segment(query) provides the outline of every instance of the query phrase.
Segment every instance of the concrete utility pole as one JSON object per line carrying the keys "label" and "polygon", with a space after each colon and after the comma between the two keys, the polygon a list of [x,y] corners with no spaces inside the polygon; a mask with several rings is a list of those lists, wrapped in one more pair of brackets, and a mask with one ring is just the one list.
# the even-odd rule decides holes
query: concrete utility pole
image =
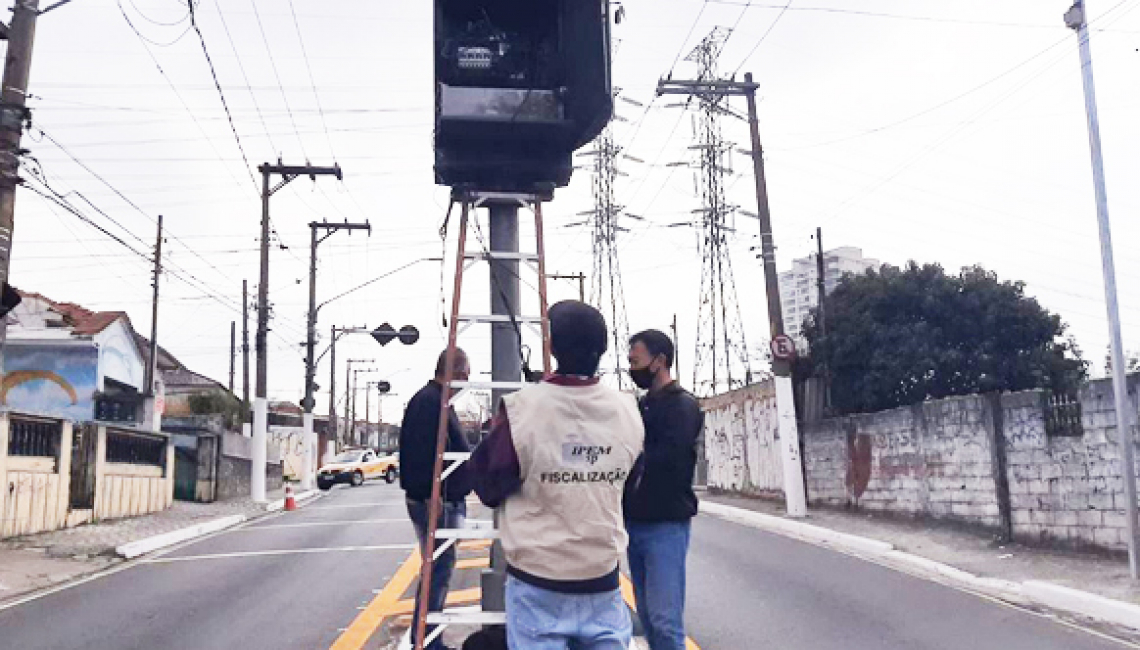
{"label": "concrete utility pole", "polygon": [[[278,165],[263,164],[258,169],[263,177],[262,200],[260,265],[260,283],[258,287],[258,325],[255,341],[257,357],[257,369],[251,461],[251,498],[257,502],[265,502],[268,413],[267,395],[268,367],[267,349],[269,312],[268,290],[269,286],[269,242],[270,230],[269,201],[273,194],[301,175],[307,175],[315,182],[317,175],[331,175],[342,181],[343,177],[340,167],[288,166],[279,163]],[[270,179],[275,174],[282,178],[276,185],[270,187]]]}
{"label": "concrete utility pole", "polygon": [[331,436],[334,446],[337,439],[338,425],[336,409],[336,364],[335,347],[338,336],[336,327],[332,326],[330,332],[330,375],[329,398],[329,412],[328,427],[320,449],[322,454],[328,455],[330,452],[327,447],[329,443],[329,439]]}
{"label": "concrete utility pole", "polygon": [[1133,580],[1140,579],[1140,558],[1138,554],[1138,540],[1137,499],[1135,479],[1134,443],[1132,433],[1132,412],[1129,401],[1116,283],[1115,266],[1098,116],[1089,32],[1083,0],[1078,0],[1064,17],[1067,26],[1076,31],[1078,35],[1093,173],[1108,318],[1109,323],[1116,419],[1121,449],[1121,474],[1125,491],[1130,572]]}
{"label": "concrete utility pole", "polygon": [[355,444],[355,394],[353,378],[354,378],[352,364],[363,363],[375,363],[376,359],[349,359],[346,363],[345,397],[346,397],[345,405],[347,416],[347,420],[344,439],[346,444]]}
{"label": "concrete utility pole", "polygon": [[245,424],[249,419],[250,405],[250,376],[249,321],[248,308],[249,304],[248,287],[248,282],[243,279],[243,287],[242,291],[243,301],[242,311],[243,323],[242,345],[243,387],[242,400],[243,404],[242,421]]}
{"label": "concrete utility pole", "polygon": [[[822,228],[818,226],[816,230],[817,252],[817,277],[819,329],[821,336],[826,340],[827,333],[825,263],[822,242]],[[831,405],[831,383],[830,372],[825,359],[823,364],[824,380],[824,406],[829,409]]]}
{"label": "concrete utility pole", "polygon": [[[775,248],[766,183],[762,145],[759,129],[756,100],[757,85],[749,72],[743,82],[708,79],[689,81],[661,80],[658,85],[658,95],[674,94],[695,96],[702,100],[726,96],[745,96],[748,104],[748,118],[752,140],[752,157],[754,169],[763,261],[771,337],[773,341],[785,337],[775,257]],[[806,491],[803,480],[799,435],[795,413],[790,361],[773,358],[772,368],[775,379],[778,425],[781,441],[786,507],[789,516],[806,517]]]}
{"label": "concrete utility pole", "polygon": [[564,280],[577,280],[579,284],[580,302],[586,302],[585,282],[586,278],[585,272],[579,272],[581,273],[568,275],[562,274],[555,274],[547,276],[549,279]]}
{"label": "concrete utility pole", "polygon": [[[30,121],[30,114],[25,105],[39,2],[35,0],[16,0],[10,27],[0,23],[0,37],[8,40],[2,83],[0,83],[0,287],[8,284],[12,244],[14,232],[14,214],[16,189],[20,182],[19,169],[23,126]],[[0,376],[3,376],[3,351],[6,338],[6,318],[0,318]]]}
{"label": "concrete utility pole", "polygon": [[[316,295],[317,249],[318,245],[339,230],[366,230],[371,233],[371,224],[352,224],[347,222],[340,224],[334,224],[311,222],[309,226],[311,231],[310,271],[309,278],[309,306],[307,327],[305,376],[304,375],[305,394],[301,404],[303,411],[303,445],[301,490],[311,490],[313,486],[314,472],[314,458],[317,454],[313,446],[317,444],[314,438],[314,421],[313,410],[316,404],[314,394],[317,388],[315,381],[316,365],[314,356],[315,352],[317,312]],[[318,237],[318,230],[325,230],[324,237]]]}
{"label": "concrete utility pole", "polygon": [[159,214],[157,222],[157,233],[154,254],[152,313],[152,324],[149,348],[149,359],[145,370],[144,387],[144,426],[156,432],[161,429],[161,414],[157,412],[156,398],[154,389],[157,372],[158,342],[157,343],[160,284],[160,280],[162,269],[161,261],[163,233],[163,216]]}
{"label": "concrete utility pole", "polygon": [[230,359],[229,385],[228,387],[231,394],[234,392],[235,386],[236,354],[236,321],[231,321]]}

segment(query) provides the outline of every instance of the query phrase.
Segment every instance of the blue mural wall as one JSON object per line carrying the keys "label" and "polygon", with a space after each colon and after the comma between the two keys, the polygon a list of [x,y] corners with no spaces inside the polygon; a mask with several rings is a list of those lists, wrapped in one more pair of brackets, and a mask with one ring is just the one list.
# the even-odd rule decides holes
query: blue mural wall
{"label": "blue mural wall", "polygon": [[99,350],[93,343],[89,346],[64,345],[45,343],[26,344],[10,340],[4,348],[4,378],[0,388],[0,404],[16,411],[80,421],[93,421],[95,409],[94,400],[97,387]]}

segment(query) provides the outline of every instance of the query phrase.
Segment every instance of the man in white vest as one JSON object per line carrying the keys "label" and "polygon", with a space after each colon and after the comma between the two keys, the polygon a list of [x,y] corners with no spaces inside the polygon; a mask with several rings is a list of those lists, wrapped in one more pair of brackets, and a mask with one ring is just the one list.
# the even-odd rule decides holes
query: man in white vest
{"label": "man in white vest", "polygon": [[628,540],[623,523],[622,497],[625,481],[642,449],[645,430],[634,397],[600,385],[596,374],[608,340],[605,319],[596,309],[582,302],[564,301],[549,309],[551,346],[558,370],[544,381],[504,397],[494,418],[490,435],[475,451],[471,460],[476,492],[487,506],[500,508],[500,534],[508,566],[506,592],[508,646],[513,650],[625,650],[631,641],[632,625],[619,589],[619,564]]}

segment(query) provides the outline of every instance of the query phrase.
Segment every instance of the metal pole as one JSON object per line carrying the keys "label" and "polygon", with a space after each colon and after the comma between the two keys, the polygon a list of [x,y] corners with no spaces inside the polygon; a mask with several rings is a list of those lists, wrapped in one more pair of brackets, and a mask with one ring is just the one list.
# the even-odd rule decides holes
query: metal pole
{"label": "metal pole", "polygon": [[338,425],[335,401],[336,401],[336,365],[335,348],[337,337],[336,327],[332,326],[330,333],[331,344],[330,349],[330,376],[329,399],[329,415],[328,428],[326,432],[325,440],[319,453],[326,455],[329,453],[327,447],[330,440],[335,441],[337,437]]}
{"label": "metal pole", "polygon": [[154,395],[154,385],[157,365],[158,343],[157,345],[159,301],[160,287],[159,282],[162,268],[161,264],[163,216],[159,215],[156,241],[153,273],[152,296],[152,319],[151,336],[149,344],[149,358],[145,370],[144,387],[144,395],[152,399]]}
{"label": "metal pole", "polygon": [[269,225],[270,171],[263,166],[261,171],[263,176],[260,263],[260,282],[258,288],[258,318],[255,342],[256,354],[256,389],[254,407],[251,460],[251,498],[256,502],[265,502],[266,495],[267,428],[268,424],[267,397],[267,361],[269,262]]}
{"label": "metal pole", "polygon": [[[492,382],[518,382],[522,380],[522,368],[519,335],[510,322],[492,324]],[[517,261],[491,259],[490,264],[491,313],[496,315],[519,314],[519,296],[520,286]],[[500,252],[519,253],[518,203],[492,203],[489,208],[489,228],[490,250],[492,254]],[[509,391],[493,390],[492,395],[492,408],[496,408],[503,394]]]}
{"label": "metal pole", "polygon": [[[8,284],[13,234],[16,188],[19,183],[19,156],[23,127],[29,116],[25,105],[39,4],[38,0],[16,0],[8,34],[8,43],[2,83],[0,83],[0,285]],[[3,376],[3,354],[7,325],[6,319],[0,318],[0,376]]]}
{"label": "metal pole", "polygon": [[365,415],[365,425],[364,434],[368,439],[369,445],[371,442],[371,438],[369,429],[371,424],[370,415],[370,407],[371,383],[366,382],[365,392],[366,396]]}
{"label": "metal pole", "polygon": [[358,377],[358,370],[352,372],[351,404],[350,425],[350,433],[349,435],[352,445],[359,445],[359,437],[357,429],[357,416],[356,405]]}
{"label": "metal pole", "polygon": [[1117,427],[1121,449],[1121,473],[1125,491],[1130,572],[1133,580],[1140,579],[1140,562],[1137,545],[1137,505],[1134,451],[1127,385],[1127,376],[1123,350],[1110,222],[1095,90],[1090,41],[1083,1],[1078,0],[1065,16],[1066,24],[1078,33],[1082,72],[1093,173],[1107,309],[1111,341],[1112,372]]}
{"label": "metal pole", "polygon": [[677,316],[674,314],[671,326],[673,336],[674,350],[674,376],[679,380],[682,375],[681,370],[679,356],[680,345],[677,322]]}
{"label": "metal pole", "polygon": [[[752,76],[749,72],[745,77],[749,122],[753,144],[752,153],[761,236],[763,265],[771,334],[772,339],[784,334],[784,329],[775,257],[774,239],[766,183],[762,145],[759,128],[756,99],[756,89]],[[786,506],[788,515],[794,517],[806,517],[806,491],[803,479],[798,427],[796,422],[790,362],[774,359],[772,365],[776,390],[778,418],[778,428],[781,440]]]}
{"label": "metal pole", "polygon": [[314,394],[315,374],[314,352],[316,333],[316,295],[317,229],[315,224],[310,224],[311,240],[309,279],[309,305],[307,327],[305,376],[305,395],[302,401],[303,415],[303,434],[302,477],[301,486],[302,490],[311,490],[313,481],[314,444],[314,420],[313,411],[315,404]]}
{"label": "metal pole", "polygon": [[[822,228],[818,226],[816,231],[817,251],[817,277],[819,329],[822,338],[826,339],[827,334],[825,266],[822,242]],[[825,355],[823,360],[824,386],[824,408],[830,408],[831,402],[831,382],[829,369]]]}
{"label": "metal pole", "polygon": [[345,446],[351,444],[352,440],[351,435],[352,435],[353,417],[350,406],[351,402],[351,367],[354,361],[350,358],[346,363],[345,396],[345,401],[346,417],[342,442]]}

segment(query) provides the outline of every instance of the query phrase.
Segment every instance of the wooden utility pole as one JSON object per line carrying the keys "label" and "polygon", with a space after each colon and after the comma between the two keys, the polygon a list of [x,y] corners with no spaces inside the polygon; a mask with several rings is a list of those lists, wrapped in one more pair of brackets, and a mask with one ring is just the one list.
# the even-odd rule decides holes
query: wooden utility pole
{"label": "wooden utility pole", "polygon": [[[269,302],[268,298],[269,278],[270,197],[300,175],[307,175],[315,182],[317,175],[331,175],[342,181],[343,177],[340,166],[318,167],[309,165],[297,166],[284,165],[280,163],[276,165],[264,164],[257,169],[263,175],[260,253],[260,283],[258,287],[258,324],[255,341],[257,361],[256,374],[256,392],[254,406],[253,439],[251,459],[251,497],[256,502],[265,502],[268,413],[267,391],[268,375],[267,341],[269,330]],[[279,182],[271,187],[270,180],[273,175],[281,176]],[[311,440],[305,440],[305,446],[311,445]]]}
{"label": "wooden utility pole", "polygon": [[[0,287],[6,287],[8,283],[14,227],[14,215],[16,188],[20,184],[19,169],[23,128],[30,120],[30,113],[25,106],[39,2],[35,0],[16,0],[10,27],[0,23],[0,38],[8,40],[3,77],[0,87]],[[0,318],[0,376],[3,376],[3,346],[6,339],[6,319]]]}
{"label": "wooden utility pole", "polygon": [[[742,82],[726,80],[659,80],[657,95],[683,95],[695,97],[703,103],[727,96],[745,96],[748,106],[748,118],[752,142],[751,158],[753,162],[765,281],[771,340],[774,342],[785,338],[772,224],[766,182],[763,147],[760,136],[756,97],[758,86],[749,72]],[[799,436],[794,407],[794,394],[791,378],[791,359],[773,356],[772,366],[775,382],[778,417],[784,472],[784,489],[788,515],[796,517],[806,516],[806,491],[803,478]]]}

